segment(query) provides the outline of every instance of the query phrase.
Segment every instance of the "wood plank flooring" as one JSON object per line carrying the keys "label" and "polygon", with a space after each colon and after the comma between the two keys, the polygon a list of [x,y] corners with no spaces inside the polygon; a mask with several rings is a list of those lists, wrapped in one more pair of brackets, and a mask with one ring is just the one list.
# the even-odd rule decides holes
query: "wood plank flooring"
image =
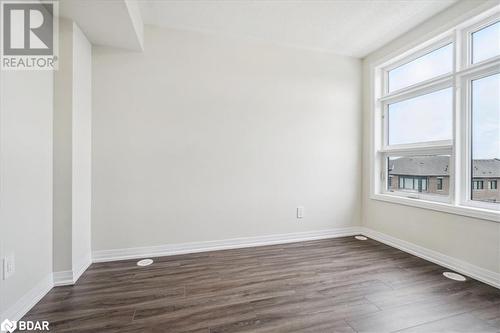
{"label": "wood plank flooring", "polygon": [[348,237],[280,245],[155,258],[153,266],[137,267],[134,260],[94,264],[85,272],[75,286],[56,287],[25,316],[24,320],[49,320],[51,332],[311,332],[500,332],[500,290],[471,279],[465,282],[456,282],[442,277],[444,268],[372,240],[360,241]]}

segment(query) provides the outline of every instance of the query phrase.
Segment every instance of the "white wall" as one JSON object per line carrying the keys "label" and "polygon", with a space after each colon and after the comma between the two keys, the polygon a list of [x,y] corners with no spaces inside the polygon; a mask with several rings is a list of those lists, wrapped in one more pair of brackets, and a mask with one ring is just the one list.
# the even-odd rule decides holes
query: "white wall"
{"label": "white wall", "polygon": [[[93,52],[92,232],[93,250],[114,249],[326,229],[360,224],[361,108],[361,64],[359,60],[334,55],[235,40],[190,32],[185,32],[146,26],[145,31],[144,53],[133,53],[102,47],[94,47]],[[296,208],[299,204],[305,206],[306,218],[296,220]]]}
{"label": "white wall", "polygon": [[72,108],[72,139],[73,145],[72,158],[72,271],[76,273],[90,263],[91,257],[91,100],[92,46],[77,25],[73,23],[73,80],[72,89],[73,93]]}
{"label": "white wall", "polygon": [[363,198],[363,225],[380,232],[424,247],[494,272],[500,272],[500,224],[495,222],[482,220],[406,206],[372,200],[369,196],[370,165],[369,164],[371,132],[370,126],[372,79],[371,66],[413,47],[425,40],[445,31],[464,20],[498,3],[497,1],[461,1],[447,10],[430,19],[422,25],[371,54],[364,61],[364,121]]}
{"label": "white wall", "polygon": [[90,233],[91,223],[91,74],[92,70],[91,65],[92,52],[90,43],[75,23],[61,18],[59,36],[59,70],[55,73],[54,110],[54,262],[54,272],[79,272],[83,265],[90,263],[91,247]]}
{"label": "white wall", "polygon": [[58,69],[54,74],[54,108],[53,127],[54,131],[53,150],[53,180],[54,184],[53,191],[53,257],[54,271],[70,271],[72,264],[72,214],[72,104],[73,96],[72,92],[73,70],[73,22],[59,19],[59,52]]}
{"label": "white wall", "polygon": [[52,136],[53,94],[53,73],[49,71],[17,71],[9,72],[1,71],[0,111],[0,222],[1,256],[15,254],[15,274],[5,281],[0,281],[0,320],[5,317],[15,319],[22,297],[46,282],[51,282],[52,264]]}

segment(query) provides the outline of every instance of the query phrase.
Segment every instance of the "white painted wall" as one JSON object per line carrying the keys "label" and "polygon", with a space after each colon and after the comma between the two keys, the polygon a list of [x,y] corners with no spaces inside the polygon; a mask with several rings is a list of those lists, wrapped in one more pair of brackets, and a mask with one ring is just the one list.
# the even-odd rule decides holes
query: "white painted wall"
{"label": "white painted wall", "polygon": [[53,73],[49,71],[22,71],[7,72],[1,71],[0,100],[0,222],[1,256],[13,253],[15,257],[16,273],[7,280],[0,282],[0,319],[7,317],[13,319],[22,297],[45,281],[51,281],[52,265],[52,139],[53,93]]}
{"label": "white painted wall", "polygon": [[[361,110],[361,62],[351,58],[195,33],[145,26],[145,53],[133,53],[102,47],[94,47],[93,52],[92,232],[93,250],[114,249],[316,230],[360,224]],[[305,206],[306,218],[296,220],[296,208],[299,204]]]}
{"label": "white painted wall", "polygon": [[54,108],[53,127],[54,131],[53,150],[53,180],[54,184],[53,191],[53,263],[55,272],[71,270],[72,264],[72,161],[72,106],[73,96],[72,92],[73,70],[73,23],[67,20],[59,19],[59,52],[58,69],[54,74]]}
{"label": "white painted wall", "polygon": [[90,230],[91,226],[91,70],[92,51],[91,45],[76,23],[68,20],[60,19],[59,44],[60,51],[59,62],[59,70],[55,73],[54,144],[54,272],[78,272],[82,266],[90,262],[91,250]]}
{"label": "white painted wall", "polygon": [[372,80],[372,74],[370,66],[390,58],[397,54],[409,49],[430,38],[451,28],[458,23],[498,3],[498,1],[461,1],[449,9],[435,16],[422,25],[371,54],[364,61],[364,120],[363,199],[363,225],[367,227],[386,234],[424,247],[494,272],[500,272],[500,224],[495,222],[463,217],[456,215],[372,200],[369,196],[370,165],[369,164],[371,132],[370,124]]}
{"label": "white painted wall", "polygon": [[72,268],[74,275],[91,262],[91,106],[91,99],[92,47],[90,43],[77,25],[73,22],[73,75],[72,90],[73,94],[72,107],[72,141],[73,145],[72,154]]}

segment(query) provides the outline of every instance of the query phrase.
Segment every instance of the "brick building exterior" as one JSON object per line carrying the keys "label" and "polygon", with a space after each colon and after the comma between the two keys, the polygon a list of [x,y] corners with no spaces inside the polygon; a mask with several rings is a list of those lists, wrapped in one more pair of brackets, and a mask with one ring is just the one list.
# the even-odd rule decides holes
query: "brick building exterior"
{"label": "brick building exterior", "polygon": [[474,160],[473,167],[473,172],[472,195],[473,200],[476,200],[492,202],[500,202],[500,191],[498,187],[500,184],[500,159],[481,159],[479,160]]}
{"label": "brick building exterior", "polygon": [[[417,192],[440,195],[449,195],[450,179],[449,157],[445,156],[420,156],[418,157],[406,157],[390,159],[388,165],[389,169],[388,174],[388,190],[393,191]],[[474,200],[493,202],[500,202],[500,191],[498,187],[500,184],[500,159],[479,159],[473,161],[472,198]]]}

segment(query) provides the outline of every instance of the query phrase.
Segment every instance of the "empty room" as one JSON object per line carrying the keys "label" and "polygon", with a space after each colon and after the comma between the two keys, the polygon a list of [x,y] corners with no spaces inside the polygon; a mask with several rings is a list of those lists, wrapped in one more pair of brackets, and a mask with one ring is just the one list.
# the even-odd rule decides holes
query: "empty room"
{"label": "empty room", "polygon": [[168,333],[297,332],[439,332],[500,333],[500,99],[500,0],[0,0],[0,332],[164,332]]}

